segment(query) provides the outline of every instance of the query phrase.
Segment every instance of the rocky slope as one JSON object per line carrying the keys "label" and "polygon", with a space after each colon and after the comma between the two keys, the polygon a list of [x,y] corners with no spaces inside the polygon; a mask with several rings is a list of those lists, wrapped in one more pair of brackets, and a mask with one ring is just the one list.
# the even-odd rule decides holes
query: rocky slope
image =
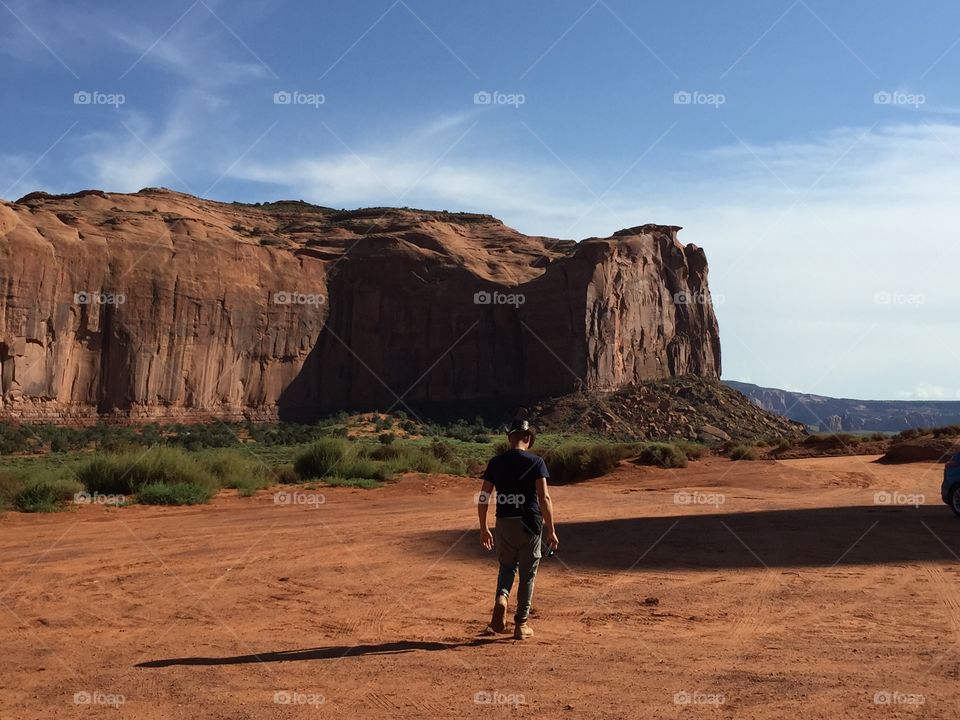
{"label": "rocky slope", "polygon": [[657,440],[682,439],[713,443],[734,440],[750,441],[762,439],[797,438],[806,432],[803,425],[760,409],[743,395],[715,379],[694,376],[630,384],[611,392],[583,391],[539,402],[528,411],[541,428],[561,432],[597,432],[634,440]]}
{"label": "rocky slope", "polygon": [[141,418],[237,417],[307,419],[333,410],[522,401],[567,393],[577,389],[608,390],[641,380],[693,374],[716,379],[720,371],[720,344],[707,284],[707,263],[702,249],[677,242],[677,227],[648,225],[577,243],[522,235],[489,216],[381,208],[344,212],[293,201],[258,205],[216,203],[157,188],[129,195],[90,191],[67,196],[32,195],[0,206],[0,417],[65,420],[107,416]]}
{"label": "rocky slope", "polygon": [[746,395],[760,407],[825,432],[852,431],[899,431],[910,428],[928,428],[960,423],[960,401],[869,401],[837,398],[787,391],[727,380],[729,386]]}

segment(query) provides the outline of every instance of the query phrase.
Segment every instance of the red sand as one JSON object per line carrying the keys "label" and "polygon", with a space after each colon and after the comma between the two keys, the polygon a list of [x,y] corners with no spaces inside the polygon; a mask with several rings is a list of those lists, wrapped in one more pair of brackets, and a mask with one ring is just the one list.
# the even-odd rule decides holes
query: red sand
{"label": "red sand", "polygon": [[[455,477],[411,477],[378,491],[284,488],[285,492],[324,493],[324,504],[275,504],[271,491],[246,499],[225,492],[207,507],[180,508],[84,506],[73,512],[38,517],[7,512],[0,520],[0,638],[0,718],[132,717],[137,718],[411,717],[640,718],[954,718],[960,691],[960,597],[957,592],[960,523],[938,499],[941,465],[879,466],[862,457],[778,462],[732,463],[714,458],[678,472],[623,466],[609,477],[553,490],[559,519],[560,554],[542,565],[535,596],[532,641],[477,638],[488,618],[496,574],[495,561],[479,549],[472,498],[478,483]],[[897,503],[926,496],[920,507],[874,503],[877,492],[897,493]]]}

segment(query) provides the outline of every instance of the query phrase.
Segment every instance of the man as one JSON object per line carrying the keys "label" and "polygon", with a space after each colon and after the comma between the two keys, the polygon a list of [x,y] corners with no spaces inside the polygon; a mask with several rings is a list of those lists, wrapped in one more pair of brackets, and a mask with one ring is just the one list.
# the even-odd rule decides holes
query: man
{"label": "man", "polygon": [[[546,530],[546,544],[554,551],[558,546],[552,502],[547,485],[549,474],[543,459],[528,451],[535,441],[535,433],[526,420],[513,423],[507,433],[510,448],[490,460],[484,474],[478,501],[481,546],[488,551],[496,547],[499,572],[494,608],[488,632],[505,633],[505,619],[510,593],[516,576],[519,571],[519,583],[515,616],[514,638],[520,640],[532,637],[533,631],[528,621],[536,574],[541,556],[542,533]],[[495,538],[488,527],[487,519],[490,502],[496,502]]]}

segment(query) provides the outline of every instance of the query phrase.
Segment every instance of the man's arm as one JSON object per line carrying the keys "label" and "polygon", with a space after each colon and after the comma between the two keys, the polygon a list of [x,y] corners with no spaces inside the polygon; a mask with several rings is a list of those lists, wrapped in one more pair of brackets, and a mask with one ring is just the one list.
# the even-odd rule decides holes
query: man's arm
{"label": "man's arm", "polygon": [[544,527],[546,534],[546,542],[554,550],[558,548],[559,542],[556,533],[554,521],[554,512],[551,495],[550,496],[546,477],[540,477],[536,483],[538,499],[544,521]]}
{"label": "man's arm", "polygon": [[485,480],[482,484],[477,503],[480,528],[480,538],[481,546],[487,550],[491,550],[493,546],[493,536],[489,529],[487,519],[489,507],[494,497],[494,485],[489,481]]}

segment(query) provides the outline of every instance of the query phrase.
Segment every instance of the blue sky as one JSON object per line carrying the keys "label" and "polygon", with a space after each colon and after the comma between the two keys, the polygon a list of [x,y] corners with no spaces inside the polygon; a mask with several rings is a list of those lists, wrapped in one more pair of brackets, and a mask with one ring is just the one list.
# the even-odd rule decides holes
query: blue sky
{"label": "blue sky", "polygon": [[0,0],[0,195],[10,200],[37,189],[63,193],[93,186],[119,192],[160,185],[220,200],[299,198],[334,207],[397,205],[490,212],[523,232],[579,239],[649,222],[684,225],[681,239],[706,248],[723,343],[724,377],[830,395],[869,398],[960,398],[957,364],[960,287],[952,272],[960,255],[956,194],[960,183],[960,3],[930,0],[920,6],[884,0],[753,0],[656,3],[598,0],[464,3],[447,0],[361,0],[357,2],[90,2]]}

